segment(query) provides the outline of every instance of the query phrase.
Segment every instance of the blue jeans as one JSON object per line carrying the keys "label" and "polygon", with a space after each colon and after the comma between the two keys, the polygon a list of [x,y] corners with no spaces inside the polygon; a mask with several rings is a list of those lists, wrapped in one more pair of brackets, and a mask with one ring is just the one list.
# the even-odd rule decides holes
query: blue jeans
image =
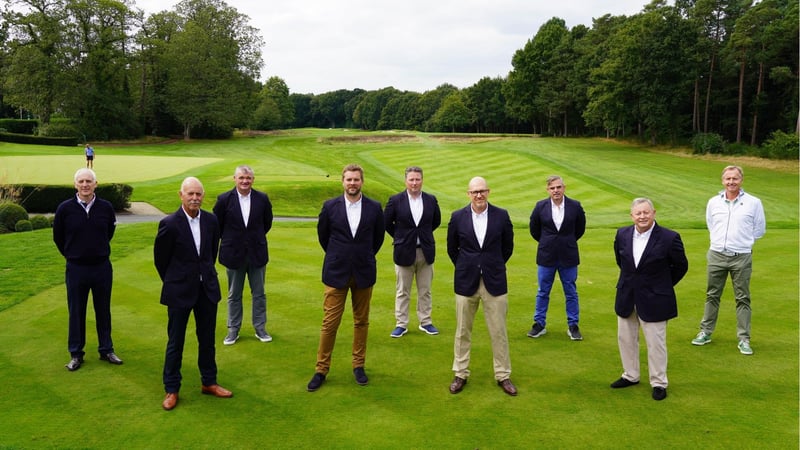
{"label": "blue jeans", "polygon": [[546,324],[546,317],[549,305],[550,294],[554,281],[557,272],[565,295],[566,305],[566,313],[568,326],[577,325],[579,321],[579,301],[576,287],[576,283],[578,272],[578,266],[566,267],[556,266],[550,267],[542,266],[538,266],[538,289],[536,299],[536,305],[534,317],[534,321],[544,327]]}

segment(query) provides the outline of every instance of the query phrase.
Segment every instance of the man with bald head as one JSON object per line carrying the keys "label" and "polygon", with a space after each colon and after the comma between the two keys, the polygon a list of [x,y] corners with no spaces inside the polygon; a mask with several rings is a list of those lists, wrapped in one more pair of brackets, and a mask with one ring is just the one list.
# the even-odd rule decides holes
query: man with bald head
{"label": "man with bald head", "polygon": [[215,360],[215,336],[217,305],[221,298],[221,293],[215,266],[220,238],[218,222],[214,215],[201,209],[204,193],[203,185],[196,177],[188,177],[183,182],[180,189],[181,207],[174,213],[160,220],[154,246],[154,264],[163,283],[160,302],[168,307],[168,336],[163,373],[163,381],[166,393],[162,406],[165,410],[171,410],[177,405],[182,376],[180,372],[187,325],[190,315],[194,312],[198,345],[198,365],[201,375],[202,393],[224,398],[232,397],[232,393],[217,384],[217,368]]}
{"label": "man with bald head", "polygon": [[455,267],[454,276],[457,323],[454,342],[454,356],[453,369],[455,376],[449,388],[452,394],[458,394],[466,384],[470,373],[469,369],[472,327],[479,304],[483,302],[484,314],[491,341],[494,365],[494,376],[498,384],[507,395],[516,396],[517,390],[510,380],[511,369],[506,324],[508,306],[506,264],[513,252],[513,226],[507,211],[488,203],[490,191],[486,180],[481,177],[473,177],[469,183],[467,193],[471,204],[452,213],[447,232],[447,252]]}

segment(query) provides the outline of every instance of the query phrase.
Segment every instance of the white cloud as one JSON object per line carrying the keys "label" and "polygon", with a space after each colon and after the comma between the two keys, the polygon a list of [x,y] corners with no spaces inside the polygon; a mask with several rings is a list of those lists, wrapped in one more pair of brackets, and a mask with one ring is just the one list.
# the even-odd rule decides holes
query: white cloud
{"label": "white cloud", "polygon": [[[260,30],[265,43],[262,53],[265,64],[261,77],[278,76],[286,82],[292,92],[318,94],[335,90],[360,88],[370,90],[391,86],[401,90],[423,92],[447,82],[461,88],[468,87],[484,77],[505,76],[511,69],[511,57],[538,31],[539,27],[553,17],[563,18],[569,28],[579,24],[591,27],[592,19],[606,15],[632,15],[641,11],[648,0],[569,0],[553,1],[531,0],[348,0],[338,2],[324,0],[226,0],[227,4],[250,17],[252,26]],[[174,8],[175,0],[138,0],[135,5],[150,13]]]}

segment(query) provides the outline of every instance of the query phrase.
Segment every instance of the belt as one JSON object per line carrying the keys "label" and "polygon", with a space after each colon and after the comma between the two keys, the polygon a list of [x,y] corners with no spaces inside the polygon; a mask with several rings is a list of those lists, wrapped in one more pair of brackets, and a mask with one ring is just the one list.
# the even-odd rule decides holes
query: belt
{"label": "belt", "polygon": [[733,257],[741,255],[744,255],[745,253],[734,252],[725,250],[718,252],[724,255],[724,256]]}

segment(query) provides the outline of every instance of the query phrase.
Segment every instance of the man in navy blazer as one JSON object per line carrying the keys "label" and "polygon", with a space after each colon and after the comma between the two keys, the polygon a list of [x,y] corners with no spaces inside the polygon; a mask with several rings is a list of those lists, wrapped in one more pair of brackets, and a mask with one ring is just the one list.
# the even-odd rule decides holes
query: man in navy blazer
{"label": "man in navy blazer", "polygon": [[396,275],[396,293],[395,308],[396,326],[390,335],[394,338],[402,337],[407,331],[409,319],[409,309],[411,285],[415,276],[417,285],[417,315],[420,330],[430,335],[436,335],[440,333],[431,320],[432,304],[431,287],[433,275],[433,265],[435,257],[435,242],[433,233],[441,224],[441,213],[436,197],[422,191],[423,179],[422,167],[412,166],[405,170],[405,190],[389,198],[384,211],[384,220],[387,233],[393,237],[393,257]]}
{"label": "man in navy blazer", "polygon": [[256,337],[262,342],[272,342],[272,337],[266,330],[267,314],[266,296],[264,287],[266,266],[268,262],[268,246],[266,234],[270,231],[273,220],[272,206],[267,194],[253,189],[254,172],[248,165],[239,165],[234,172],[235,188],[219,195],[213,211],[219,222],[221,241],[219,252],[219,262],[226,267],[228,286],[227,304],[228,308],[227,324],[228,332],[223,341],[223,345],[233,345],[238,339],[243,317],[243,292],[245,276],[248,280],[252,297],[252,322]]}
{"label": "man in navy blazer", "polygon": [[531,236],[539,243],[536,256],[538,285],[533,325],[527,335],[533,339],[546,334],[546,318],[552,286],[557,271],[565,296],[567,323],[567,335],[573,340],[583,340],[579,327],[579,300],[576,285],[580,260],[577,241],[584,235],[586,224],[585,214],[580,202],[565,196],[565,184],[560,176],[554,175],[547,178],[546,187],[549,198],[537,202],[530,217],[529,226]]}
{"label": "man in navy blazer", "polygon": [[458,394],[467,382],[470,372],[469,368],[472,330],[475,315],[482,299],[484,308],[484,314],[491,340],[495,379],[504,392],[515,397],[517,391],[510,379],[511,369],[506,324],[508,306],[506,264],[513,252],[513,226],[507,211],[487,203],[490,191],[486,182],[482,177],[474,177],[469,183],[467,195],[471,198],[469,205],[452,213],[447,232],[447,253],[455,267],[454,278],[457,324],[454,341],[454,356],[453,369],[455,376],[449,388],[452,394]]}
{"label": "man in navy blazer", "polygon": [[322,281],[325,285],[323,309],[324,313],[314,375],[306,387],[309,392],[317,391],[325,380],[329,371],[337,332],[344,311],[348,290],[351,294],[354,325],[352,352],[353,373],[357,384],[366,386],[368,379],[364,369],[366,353],[369,319],[369,310],[372,291],[377,278],[376,256],[384,241],[385,231],[383,215],[380,203],[361,194],[363,182],[363,169],[354,163],[343,168],[342,177],[344,195],[327,200],[323,205],[317,224],[318,240],[325,253],[322,269]]}
{"label": "man in navy blazer", "polygon": [[220,238],[218,222],[215,216],[201,209],[204,193],[203,186],[197,178],[189,177],[183,181],[179,194],[183,205],[174,213],[160,220],[154,244],[154,263],[162,283],[160,302],[167,306],[168,318],[167,332],[168,336],[163,373],[163,381],[166,393],[162,406],[165,410],[171,410],[177,405],[182,376],[180,372],[187,325],[190,315],[194,312],[198,345],[198,365],[201,376],[201,393],[225,398],[232,397],[232,393],[217,384],[217,368],[215,360],[215,335],[217,306],[221,296],[215,265]]}
{"label": "man in navy blazer", "polygon": [[622,388],[638,384],[640,379],[638,335],[641,326],[647,345],[649,381],[653,389],[652,396],[654,400],[663,400],[667,395],[667,358],[666,335],[667,321],[677,316],[677,303],[674,287],[684,276],[688,270],[688,263],[681,238],[677,232],[661,227],[655,223],[655,210],[651,201],[646,198],[637,198],[632,202],[631,215],[634,225],[621,228],[617,231],[614,244],[616,262],[620,270],[615,303],[615,311],[618,317],[618,344],[624,372],[620,378],[611,384],[611,388]]}

